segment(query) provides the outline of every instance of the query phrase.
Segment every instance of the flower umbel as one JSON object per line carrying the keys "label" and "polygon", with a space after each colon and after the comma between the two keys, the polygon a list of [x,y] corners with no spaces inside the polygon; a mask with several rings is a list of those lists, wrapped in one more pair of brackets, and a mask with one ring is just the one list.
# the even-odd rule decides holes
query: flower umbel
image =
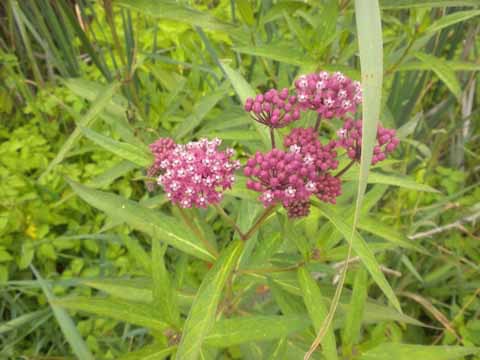
{"label": "flower umbel", "polygon": [[220,202],[223,195],[223,191],[230,188],[235,180],[234,171],[240,167],[239,161],[232,161],[231,158],[234,153],[233,149],[228,149],[224,151],[220,151],[216,148],[221,144],[221,139],[215,139],[211,141],[206,139],[202,139],[196,142],[191,142],[185,145],[176,145],[160,163],[160,169],[165,172],[158,177],[158,184],[162,186],[168,197],[172,202],[184,208],[195,207],[200,207],[204,208],[211,204],[215,204]]}
{"label": "flower umbel", "polygon": [[[353,160],[360,161],[361,153],[362,131],[362,120],[354,120],[350,118],[345,121],[343,128],[338,131],[338,137],[337,146],[343,147],[347,151],[347,155]],[[395,130],[384,128],[379,124],[377,128],[377,142],[374,148],[374,151],[372,159],[372,166],[385,159],[391,153],[395,150],[399,143],[399,139],[395,137]]]}
{"label": "flower umbel", "polygon": [[317,132],[312,128],[294,128],[284,139],[284,146],[289,149],[290,152],[298,152],[304,157],[304,161],[314,163],[314,164],[318,172],[323,172],[336,169],[338,166],[338,160],[336,160],[337,154],[335,149],[336,145],[334,141],[330,142],[326,145],[322,145],[318,139]]}
{"label": "flower umbel", "polygon": [[272,89],[263,94],[259,94],[254,98],[247,98],[244,108],[257,121],[271,128],[279,128],[284,127],[300,118],[300,110],[297,103],[297,98],[294,96],[290,96],[287,88],[285,88],[280,91]]}
{"label": "flower umbel", "polygon": [[259,200],[267,207],[279,202],[286,206],[299,201],[306,201],[312,193],[316,190],[315,181],[317,179],[314,163],[305,163],[302,155],[298,153],[286,152],[276,149],[274,149],[265,154],[258,152],[248,160],[246,167],[244,169],[244,174],[252,179],[247,180],[247,188],[261,193]]}
{"label": "flower umbel", "polygon": [[[176,145],[173,139],[169,138],[160,138],[153,143],[149,145],[150,150],[154,156],[154,162],[151,167],[147,171],[147,177],[154,177],[159,175],[161,171],[161,167],[160,165],[162,161],[166,159],[169,153]],[[153,192],[155,183],[152,181],[147,181],[146,184],[148,190]]]}
{"label": "flower umbel", "polygon": [[358,105],[362,102],[362,92],[360,83],[357,81],[353,81],[340,72],[336,72],[332,74],[324,71],[318,73],[313,73],[301,76],[295,81],[295,85],[297,93],[297,100],[302,110],[314,110],[324,118],[329,119],[335,117],[343,117],[347,112],[354,113]]}

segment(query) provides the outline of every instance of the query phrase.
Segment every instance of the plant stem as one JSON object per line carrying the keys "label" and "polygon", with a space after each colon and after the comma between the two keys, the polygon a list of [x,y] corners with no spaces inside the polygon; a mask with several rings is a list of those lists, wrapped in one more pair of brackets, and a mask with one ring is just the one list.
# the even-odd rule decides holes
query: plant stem
{"label": "plant stem", "polygon": [[186,225],[188,226],[201,241],[205,246],[205,247],[216,259],[219,255],[219,253],[205,237],[198,227],[195,225],[186,213],[183,208],[179,207],[178,208],[181,216]]}
{"label": "plant stem", "polygon": [[258,229],[262,224],[275,209],[275,208],[274,204],[264,210],[263,214],[259,217],[255,224],[248,230],[244,237],[244,241],[247,241]]}
{"label": "plant stem", "polygon": [[243,241],[245,237],[245,236],[243,233],[232,218],[228,215],[222,207],[216,204],[215,203],[214,207],[219,214],[220,215],[231,225],[238,234]]}
{"label": "plant stem", "polygon": [[320,127],[321,121],[322,119],[321,114],[318,114],[314,129],[315,129],[315,130],[317,133]]}
{"label": "plant stem", "polygon": [[353,165],[356,161],[354,158],[349,164],[338,173],[334,176],[336,177],[337,177],[337,178],[341,176],[349,170]]}
{"label": "plant stem", "polygon": [[275,145],[275,141],[274,130],[271,126],[270,129],[270,133],[272,148],[273,150],[276,146]]}

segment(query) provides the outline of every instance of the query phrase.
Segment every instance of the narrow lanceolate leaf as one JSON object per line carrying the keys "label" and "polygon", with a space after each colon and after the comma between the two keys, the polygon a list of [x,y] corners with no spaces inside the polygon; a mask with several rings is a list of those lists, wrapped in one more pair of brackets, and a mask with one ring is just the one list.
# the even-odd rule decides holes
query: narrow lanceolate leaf
{"label": "narrow lanceolate leaf", "polygon": [[342,222],[342,229],[338,229],[349,242],[349,247],[346,260],[330,308],[328,315],[315,340],[304,358],[309,359],[327,331],[332,322],[334,314],[339,303],[341,294],[345,279],[352,248],[354,249],[389,300],[400,310],[400,306],[393,291],[380,270],[372,253],[366,244],[356,231],[356,225],[360,217],[364,194],[366,190],[370,165],[376,140],[377,124],[380,114],[383,74],[383,47],[380,10],[378,0],[355,0],[355,16],[361,69],[362,89],[363,89],[361,158],[354,217],[352,227],[348,230],[348,225]]}
{"label": "narrow lanceolate leaf", "polygon": [[460,99],[461,93],[461,87],[459,82],[452,68],[447,65],[444,60],[438,58],[434,56],[423,53],[417,53],[416,57],[423,62],[428,64],[434,72],[445,84],[454,95],[458,99]]}
{"label": "narrow lanceolate leaf", "polygon": [[299,315],[293,315],[289,316],[252,316],[228,319],[218,321],[214,326],[210,334],[205,339],[205,344],[210,346],[219,347],[227,347],[249,342],[262,341],[266,341],[280,338],[303,330],[308,327],[309,323],[306,317]]}
{"label": "narrow lanceolate leaf", "polygon": [[[472,62],[452,60],[444,60],[445,64],[454,71],[480,71],[480,65]],[[409,61],[411,62],[404,63],[397,67],[395,71],[408,71],[427,70],[431,70],[431,66],[426,63],[418,61]]]}
{"label": "narrow lanceolate leaf", "polygon": [[363,197],[366,189],[371,161],[377,133],[377,123],[380,116],[383,74],[383,47],[380,11],[378,1],[366,0],[355,0],[355,7],[356,25],[358,37],[361,72],[363,94],[362,115],[363,122],[362,129],[361,159],[357,195],[356,208],[353,225],[354,229],[359,218]]}
{"label": "narrow lanceolate leaf", "polygon": [[[313,323],[316,332],[320,331],[321,326],[327,315],[328,311],[327,305],[325,303],[323,297],[319,288],[315,281],[305,267],[301,267],[298,271],[298,278],[302,293],[303,299],[307,308],[310,317]],[[335,336],[331,327],[327,332],[321,343],[324,357],[328,360],[333,360],[338,359],[336,345]]]}
{"label": "narrow lanceolate leaf", "polygon": [[162,246],[159,239],[152,239],[152,268],[153,290],[153,306],[160,319],[164,319],[173,326],[178,327],[180,326],[180,313],[177,305],[175,293],[173,289],[165,266],[164,257],[166,246]]}
{"label": "narrow lanceolate leaf", "polygon": [[[368,179],[368,183],[373,184],[383,184],[400,187],[407,189],[426,192],[434,192],[439,193],[439,191],[425,184],[419,184],[409,177],[382,173],[373,171],[369,173]],[[347,173],[343,176],[343,180],[348,181],[354,180],[358,178],[359,173],[355,168]]]}
{"label": "narrow lanceolate leaf", "polygon": [[55,300],[54,304],[67,309],[86,312],[92,314],[103,316],[148,328],[154,330],[162,331],[170,327],[165,321],[156,319],[151,305],[144,304],[109,298],[72,297]]}
{"label": "narrow lanceolate leaf", "polygon": [[397,9],[408,8],[425,7],[429,8],[433,7],[437,7],[456,6],[454,7],[463,6],[478,6],[478,0],[427,0],[423,1],[413,0],[381,0],[380,2],[382,9]]}
{"label": "narrow lanceolate leaf", "polygon": [[146,346],[139,350],[128,353],[117,359],[120,360],[162,360],[166,358],[173,353],[176,348],[176,346],[167,347],[163,344],[154,344],[152,345]]}
{"label": "narrow lanceolate leaf", "polygon": [[285,44],[266,45],[254,47],[250,46],[246,47],[237,47],[232,50],[251,55],[263,57],[285,63],[300,66],[311,66],[315,64],[305,64],[305,54],[298,50],[290,44],[284,43]]}
{"label": "narrow lanceolate leaf", "polygon": [[371,350],[367,351],[358,359],[363,360],[379,360],[383,359],[396,360],[411,360],[415,359],[430,360],[448,360],[465,359],[466,356],[480,352],[479,348],[472,347],[450,346],[431,346],[415,345],[396,343],[384,343]]}
{"label": "narrow lanceolate leaf", "polygon": [[392,243],[396,245],[401,247],[418,251],[427,255],[428,253],[426,249],[410,240],[404,235],[400,231],[396,231],[392,226],[389,226],[372,216],[372,217],[363,216],[357,225],[360,229],[375,235]]}
{"label": "narrow lanceolate leaf", "polygon": [[95,190],[84,186],[74,181],[69,181],[72,188],[80,197],[91,205],[103,211],[109,215],[121,220],[140,231],[147,233],[154,239],[160,239],[166,243],[176,248],[189,254],[205,260],[213,260],[214,258],[186,227],[176,219],[157,211],[143,207],[136,202],[111,193]]}
{"label": "narrow lanceolate leaf", "polygon": [[350,224],[346,223],[341,215],[337,213],[332,206],[322,203],[315,203],[315,204],[322,214],[328,218],[342,235],[349,241],[352,243],[353,249],[369,272],[374,280],[394,307],[399,311],[401,311],[399,302],[393,291],[380,268],[372,252],[363,238],[355,231],[351,238],[352,233]]}
{"label": "narrow lanceolate leaf", "polygon": [[199,357],[202,344],[205,338],[211,331],[214,325],[217,308],[220,300],[223,288],[227,279],[235,265],[243,248],[243,241],[236,241],[223,251],[210,271],[205,276],[194,300],[189,314],[184,326],[182,337],[175,360],[195,360]]}
{"label": "narrow lanceolate leaf", "polygon": [[48,301],[56,319],[67,341],[70,345],[74,354],[80,359],[90,360],[94,360],[94,358],[78,331],[72,319],[64,309],[55,304],[56,298],[53,294],[49,284],[44,280],[33,265],[30,266],[35,275]]}
{"label": "narrow lanceolate leaf", "polygon": [[[79,125],[85,127],[90,127],[97,118],[104,108],[108,105],[119,86],[119,82],[113,82],[102,92],[95,98],[90,108],[86,113],[77,123]],[[47,168],[40,177],[41,180],[46,175],[57,165],[62,161],[82,134],[79,128],[76,128],[63,145],[55,157],[50,163]]]}
{"label": "narrow lanceolate leaf", "polygon": [[343,343],[343,350],[345,358],[350,358],[352,355],[353,347],[359,340],[362,322],[368,293],[367,292],[368,281],[367,274],[364,268],[359,268],[356,274],[350,305],[347,314],[342,337]]}
{"label": "narrow lanceolate leaf", "polygon": [[114,4],[115,4],[139,11],[145,14],[156,18],[181,22],[202,27],[211,30],[217,30],[230,31],[234,29],[233,25],[220,20],[212,16],[206,12],[199,11],[180,4],[176,1],[172,0],[115,0]]}
{"label": "narrow lanceolate leaf", "polygon": [[79,127],[82,133],[89,139],[106,150],[126,160],[143,167],[149,167],[153,162],[153,155],[145,148],[118,141],[98,133],[88,128],[79,125]]}
{"label": "narrow lanceolate leaf", "polygon": [[175,140],[181,139],[187,135],[199,125],[205,117],[215,106],[222,98],[226,96],[227,92],[230,87],[230,83],[227,81],[214,92],[207,96],[203,97],[193,106],[192,113],[174,129],[172,136]]}
{"label": "narrow lanceolate leaf", "polygon": [[[248,97],[255,97],[255,91],[239,72],[233,69],[225,63],[221,63],[222,68],[224,72],[227,76],[232,84],[240,100],[242,107]],[[252,120],[253,123],[257,131],[260,136],[263,143],[267,149],[271,147],[271,143],[268,130],[265,126],[257,122]]]}
{"label": "narrow lanceolate leaf", "polygon": [[41,310],[30,312],[12,319],[12,320],[0,323],[0,335],[10,331],[18,329],[24,325],[28,324],[32,324],[35,320],[48,314],[49,310],[47,309],[45,310]]}
{"label": "narrow lanceolate leaf", "polygon": [[480,15],[480,10],[468,10],[466,11],[458,11],[442,17],[431,25],[425,30],[425,33],[429,34],[437,32],[447,27],[455,24],[461,22],[465,21],[473,17]]}

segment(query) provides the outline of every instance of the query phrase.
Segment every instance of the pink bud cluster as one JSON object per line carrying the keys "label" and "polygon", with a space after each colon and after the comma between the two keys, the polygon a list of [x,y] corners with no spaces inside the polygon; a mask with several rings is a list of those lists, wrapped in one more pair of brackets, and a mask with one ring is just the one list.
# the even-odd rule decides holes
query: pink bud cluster
{"label": "pink bud cluster", "polygon": [[323,172],[336,169],[338,166],[338,160],[336,160],[337,154],[335,150],[336,146],[336,143],[332,141],[326,145],[322,145],[318,139],[318,133],[312,128],[294,128],[284,139],[284,146],[289,149],[290,152],[300,153],[304,157],[304,161],[314,163],[317,170]]}
{"label": "pink bud cluster", "polygon": [[314,164],[305,162],[303,157],[300,153],[285,152],[278,149],[274,149],[265,154],[258,152],[248,160],[243,173],[250,178],[247,182],[247,188],[262,193],[259,198],[265,207],[272,205],[279,202],[286,206],[299,201],[306,201],[316,191],[317,187],[316,183],[317,175]]}
{"label": "pink bud cluster", "polygon": [[339,178],[335,177],[328,173],[321,175],[317,183],[317,189],[316,196],[321,200],[325,202],[335,204],[336,202],[336,198],[341,195],[341,181]]}
{"label": "pink bud cluster", "polygon": [[250,178],[247,182],[247,188],[261,193],[259,199],[266,207],[280,202],[285,208],[290,219],[308,215],[310,204],[309,200],[312,195],[317,196],[320,200],[331,203],[336,203],[336,199],[341,193],[341,181],[330,174],[329,170],[336,169],[338,165],[336,158],[335,141],[323,147],[313,129],[296,128],[292,130],[290,134],[285,137],[284,144],[288,151],[283,151],[276,149],[264,154],[258,152],[248,160],[243,173]]}
{"label": "pink bud cluster", "polygon": [[300,76],[295,82],[298,103],[303,110],[314,110],[324,118],[329,119],[335,117],[343,117],[347,112],[354,113],[357,107],[362,101],[362,92],[360,83],[357,81],[353,81],[340,72],[336,72],[332,74],[322,70],[322,72],[305,75]]}
{"label": "pink bud cluster", "polygon": [[267,91],[266,93],[257,95],[255,99],[251,98],[247,98],[244,108],[257,121],[271,128],[279,128],[284,127],[300,118],[300,110],[297,103],[297,97],[289,95],[289,90],[285,88],[280,91],[273,89]]}
{"label": "pink bud cluster", "polygon": [[286,206],[287,214],[289,218],[299,218],[304,217],[308,215],[310,211],[310,204],[309,200],[302,200],[300,201],[294,202]]}
{"label": "pink bud cluster", "polygon": [[[339,140],[337,142],[337,146],[343,147],[347,151],[347,155],[353,160],[360,161],[361,153],[362,131],[362,120],[354,120],[350,118],[345,121],[343,128],[338,131]],[[374,148],[374,151],[372,159],[372,166],[385,159],[389,153],[391,153],[395,150],[399,143],[399,139],[395,137],[395,129],[389,129],[383,128],[379,123],[377,130],[377,142]]]}
{"label": "pink bud cluster", "polygon": [[[168,155],[168,154],[176,145],[173,139],[169,138],[160,138],[153,143],[149,145],[150,150],[154,156],[154,162],[151,167],[147,171],[147,177],[154,177],[160,174],[161,170],[160,164]],[[148,190],[153,192],[155,183],[151,181],[147,181],[146,184]]]}
{"label": "pink bud cluster", "polygon": [[202,139],[196,142],[191,142],[185,145],[177,145],[166,154],[159,163],[159,167],[163,174],[158,177],[158,184],[162,186],[168,198],[174,203],[184,208],[195,207],[200,207],[204,208],[208,205],[220,202],[222,198],[222,191],[230,188],[235,180],[234,171],[240,167],[239,161],[232,161],[231,158],[234,153],[233,149],[228,149],[224,151],[220,151],[216,148],[221,144],[221,140],[217,139],[210,141],[206,139]]}

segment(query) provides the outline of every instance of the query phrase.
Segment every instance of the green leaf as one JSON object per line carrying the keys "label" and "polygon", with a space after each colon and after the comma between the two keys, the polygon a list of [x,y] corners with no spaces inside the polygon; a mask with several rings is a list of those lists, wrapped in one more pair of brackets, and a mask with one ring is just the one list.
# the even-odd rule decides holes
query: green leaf
{"label": "green leaf", "polygon": [[122,220],[131,226],[150,235],[154,239],[160,239],[166,243],[184,252],[202,259],[212,261],[213,257],[186,227],[176,219],[156,211],[141,206],[136,202],[111,193],[101,191],[92,189],[73,181],[69,181],[72,188],[79,196],[91,205],[103,211],[109,215]]}
{"label": "green leaf", "polygon": [[443,16],[438,20],[436,21],[425,30],[425,33],[428,34],[434,33],[447,27],[455,24],[461,22],[463,22],[473,17],[480,15],[480,10],[472,11],[474,10],[468,10],[466,11],[457,11],[445,16]]}
{"label": "green leaf", "polygon": [[189,314],[185,323],[182,337],[175,360],[195,360],[199,357],[202,344],[205,338],[210,332],[214,325],[217,308],[222,294],[222,290],[228,277],[233,269],[243,248],[244,243],[237,240],[224,249],[212,268],[205,276],[194,300]]}
{"label": "green leaf", "polygon": [[420,60],[425,63],[429,65],[434,72],[445,84],[458,100],[461,96],[461,87],[459,82],[452,68],[447,65],[443,59],[440,59],[434,56],[423,53],[417,53],[415,56]]}
{"label": "green leaf", "polygon": [[[248,83],[239,72],[233,69],[225,63],[221,63],[222,68],[224,72],[232,84],[240,100],[242,107],[248,97],[255,97],[255,92],[253,88]],[[252,124],[253,123],[266,149],[271,148],[271,142],[268,129],[263,125],[257,122],[252,120]]]}
{"label": "green leaf", "polygon": [[478,0],[426,0],[422,1],[414,0],[381,0],[380,4],[383,9],[397,9],[408,8],[406,9],[421,7],[425,7],[429,8],[434,7],[439,7],[452,6],[456,7],[463,6],[478,6]]}
{"label": "green leaf", "polygon": [[129,8],[130,9],[139,11],[147,15],[160,19],[171,20],[202,27],[207,29],[219,31],[231,31],[235,28],[233,25],[215,18],[206,12],[199,11],[189,7],[180,4],[173,0],[115,0],[114,4]]}
{"label": "green leaf", "polygon": [[251,316],[221,320],[216,323],[211,332],[205,339],[205,344],[210,346],[219,347],[227,347],[248,342],[265,341],[281,338],[303,330],[308,327],[309,323],[308,319],[303,316],[297,315],[289,316]]}
{"label": "green leaf", "polygon": [[142,148],[137,146],[115,140],[109,137],[105,136],[83,126],[79,126],[82,133],[89,139],[106,150],[122,158],[142,167],[149,167],[153,162],[153,157],[146,147]]}
{"label": "green leaf", "polygon": [[376,140],[377,127],[377,123],[380,116],[382,89],[383,73],[383,45],[380,12],[378,1],[364,0],[355,0],[355,8],[356,26],[358,37],[361,72],[363,94],[362,117],[363,121],[362,128],[362,149],[355,212],[352,231],[354,230],[360,216],[361,206],[366,188],[369,175],[371,161]]}
{"label": "green leaf", "polygon": [[162,360],[166,358],[173,353],[176,348],[176,346],[166,348],[164,344],[155,344],[146,346],[139,350],[138,351],[130,352],[117,359],[119,360]]}
{"label": "green leaf", "polygon": [[[480,71],[480,64],[469,62],[464,61],[448,60],[444,60],[445,65],[454,71]],[[395,71],[409,71],[428,70],[432,70],[430,64],[424,62],[418,61],[409,61],[411,62],[404,63],[397,67]]]}
{"label": "green leaf", "polygon": [[242,53],[255,56],[263,57],[284,63],[293,65],[302,66],[314,66],[314,63],[306,63],[305,54],[304,54],[291,44],[281,43],[283,44],[274,44],[270,45],[254,46],[236,47],[232,50]]}
{"label": "green leaf", "polygon": [[46,309],[44,310],[39,310],[32,312],[27,313],[14,318],[12,320],[0,323],[0,335],[10,331],[15,330],[26,324],[30,324],[36,320],[48,314],[50,310]]}
{"label": "green leaf", "polygon": [[361,328],[368,292],[368,279],[367,274],[364,268],[357,269],[357,272],[355,278],[351,300],[346,319],[342,336],[342,346],[345,358],[350,358],[353,352],[353,346],[359,342]]}
{"label": "green leaf", "polygon": [[81,311],[107,317],[132,324],[134,324],[154,330],[162,331],[170,327],[166,321],[158,320],[154,313],[153,307],[150,305],[122,300],[109,298],[68,297],[70,298],[59,299],[54,301],[55,304],[64,308],[72,310]]}
{"label": "green leaf", "polygon": [[[310,317],[314,325],[315,331],[319,332],[323,322],[327,316],[328,310],[327,305],[324,300],[319,287],[308,271],[305,267],[299,268],[297,273],[302,295]],[[332,328],[329,328],[324,338],[321,343],[323,351],[323,354],[327,360],[333,360],[338,359],[336,345],[335,336]]]}
{"label": "green leaf", "polygon": [[[119,82],[113,82],[106,88],[104,92],[100,92],[93,102],[91,106],[84,116],[79,120],[77,124],[84,127],[90,127],[97,118],[100,113],[110,102],[119,86]],[[80,129],[77,127],[65,142],[55,157],[50,163],[47,168],[40,177],[41,180],[44,177],[57,165],[62,161],[80,137],[81,133]]]}
{"label": "green leaf", "polygon": [[236,0],[235,3],[236,4],[242,19],[247,25],[251,26],[254,24],[255,20],[253,9],[251,4],[249,0]]}
{"label": "green leaf", "polygon": [[191,115],[189,116],[177,126],[174,130],[172,135],[174,139],[181,139],[188,134],[200,124],[204,118],[227,93],[230,87],[230,83],[226,82],[215,91],[207,96],[201,98],[193,107]]}
{"label": "green leaf", "polygon": [[122,279],[108,279],[90,280],[82,281],[81,284],[99,290],[116,298],[133,302],[140,302],[145,304],[149,304],[153,302],[153,296],[151,288],[152,286],[151,281],[145,281],[145,279],[137,279],[130,280]]}
{"label": "green leaf", "polygon": [[135,258],[136,261],[143,267],[146,272],[150,274],[152,271],[152,261],[150,257],[144,249],[140,244],[138,240],[131,236],[122,236],[122,240],[127,248],[130,255]]}
{"label": "green leaf", "polygon": [[158,239],[152,239],[152,268],[153,290],[153,305],[160,319],[164,319],[173,326],[180,327],[180,313],[176,301],[175,292],[171,286],[171,282],[165,266],[164,257],[166,246],[162,247]]}
{"label": "green leaf", "polygon": [[358,224],[358,228],[362,230],[366,231],[401,247],[414,250],[426,254],[428,254],[427,250],[422,247],[411,241],[405,236],[401,233],[395,230],[392,226],[386,225],[373,217],[363,216],[360,220]]}
{"label": "green leaf", "polygon": [[80,359],[90,360],[94,360],[94,357],[79,333],[72,319],[64,309],[55,304],[56,298],[53,294],[49,284],[44,280],[33,265],[30,266],[47,299],[55,317],[67,341],[70,345],[74,354]]}
{"label": "green leaf", "polygon": [[314,203],[324,216],[328,218],[333,224],[352,245],[354,251],[358,255],[376,283],[382,290],[391,303],[397,310],[401,312],[400,304],[388,282],[379,267],[374,255],[363,238],[355,231],[351,238],[352,233],[350,225],[346,223],[341,215],[337,213],[333,207],[329,205],[315,201]]}
{"label": "green leaf", "polygon": [[[368,183],[377,184],[383,184],[395,186],[418,191],[439,193],[439,191],[429,186],[424,184],[420,184],[416,182],[410,178],[405,176],[396,175],[377,172],[370,172],[368,179]],[[346,173],[343,177],[344,180],[349,181],[355,180],[359,175],[358,169],[353,169]]]}
{"label": "green leaf", "polygon": [[414,359],[429,360],[447,360],[464,359],[468,355],[479,353],[480,349],[472,347],[450,346],[431,346],[415,345],[396,343],[384,343],[365,353],[358,359],[363,360],[381,360],[385,359],[394,360],[410,360]]}

